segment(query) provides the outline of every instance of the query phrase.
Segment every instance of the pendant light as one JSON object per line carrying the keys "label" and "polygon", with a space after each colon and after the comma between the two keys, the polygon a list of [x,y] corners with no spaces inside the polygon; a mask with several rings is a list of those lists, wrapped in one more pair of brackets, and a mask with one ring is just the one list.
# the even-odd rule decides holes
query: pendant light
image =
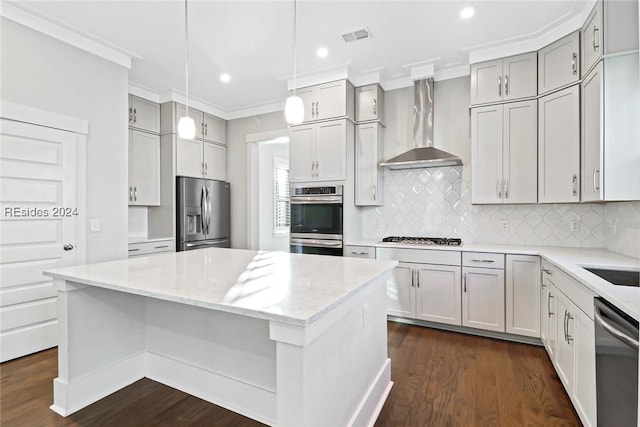
{"label": "pendant light", "polygon": [[195,138],[196,130],[195,122],[189,115],[189,94],[188,60],[188,17],[187,0],[185,0],[185,95],[186,103],[185,101],[186,111],[185,116],[180,118],[178,122],[178,136],[183,139],[191,140]]}
{"label": "pendant light", "polygon": [[293,41],[293,94],[287,98],[285,106],[285,118],[288,123],[293,125],[302,123],[304,116],[304,105],[302,99],[296,95],[296,46],[297,18],[297,1],[294,0]]}

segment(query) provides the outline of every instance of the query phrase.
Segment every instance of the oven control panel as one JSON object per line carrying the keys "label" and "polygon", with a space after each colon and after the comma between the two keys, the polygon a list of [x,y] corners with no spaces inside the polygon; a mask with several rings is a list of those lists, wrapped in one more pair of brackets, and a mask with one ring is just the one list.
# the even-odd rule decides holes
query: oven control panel
{"label": "oven control panel", "polygon": [[328,186],[306,187],[294,187],[293,195],[342,195],[343,185],[339,185],[337,186]]}

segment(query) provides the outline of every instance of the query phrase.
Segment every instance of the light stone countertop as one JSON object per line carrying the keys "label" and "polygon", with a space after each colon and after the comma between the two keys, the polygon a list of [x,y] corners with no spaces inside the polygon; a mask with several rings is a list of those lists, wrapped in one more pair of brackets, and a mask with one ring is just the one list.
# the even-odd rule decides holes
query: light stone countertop
{"label": "light stone countertop", "polygon": [[625,269],[640,270],[640,259],[627,256],[603,249],[581,248],[570,248],[543,246],[490,244],[475,243],[458,246],[423,246],[407,244],[394,244],[369,241],[355,241],[346,243],[346,245],[378,247],[403,248],[423,250],[440,250],[470,252],[489,252],[509,254],[538,255],[557,266],[591,290],[615,305],[635,319],[640,321],[640,287],[618,286],[613,285],[581,267],[582,266],[594,267],[608,269]]}
{"label": "light stone countertop", "polygon": [[368,260],[340,257],[293,254],[282,252],[263,252],[234,249],[209,248],[192,251],[172,253],[50,270],[43,273],[51,277],[104,288],[243,315],[301,326],[307,326],[335,308],[357,291],[396,266],[396,261]]}

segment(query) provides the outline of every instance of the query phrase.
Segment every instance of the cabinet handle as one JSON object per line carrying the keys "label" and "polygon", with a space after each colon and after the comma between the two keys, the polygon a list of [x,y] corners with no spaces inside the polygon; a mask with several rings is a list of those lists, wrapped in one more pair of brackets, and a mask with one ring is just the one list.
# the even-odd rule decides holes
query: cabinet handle
{"label": "cabinet handle", "polygon": [[372,188],[372,196],[373,200],[376,200],[376,188],[375,184]]}
{"label": "cabinet handle", "polygon": [[463,278],[463,292],[466,293],[467,293],[467,273],[464,273]]}
{"label": "cabinet handle", "polygon": [[508,96],[509,92],[509,79],[508,75],[506,75],[504,76],[505,82],[505,96]]}
{"label": "cabinet handle", "polygon": [[499,199],[503,198],[502,197],[502,189],[501,180],[497,180],[497,194]]}
{"label": "cabinet handle", "polygon": [[416,269],[415,272],[416,270],[416,285],[418,289],[420,286],[420,281],[419,270]]}
{"label": "cabinet handle", "polygon": [[572,192],[573,196],[577,196],[578,193],[577,184],[578,179],[577,174],[573,174],[572,181],[573,186],[573,190]]}
{"label": "cabinet handle", "polygon": [[412,268],[411,271],[411,287],[415,287],[415,269]]}
{"label": "cabinet handle", "polygon": [[316,101],[316,118],[319,118],[319,101]]}
{"label": "cabinet handle", "polygon": [[131,107],[129,109],[129,122],[132,122],[133,111]]}
{"label": "cabinet handle", "polygon": [[554,298],[552,294],[550,292],[548,295],[548,305],[547,303],[548,309],[548,317],[551,318],[555,313],[554,314],[551,310],[550,302],[552,298]]}
{"label": "cabinet handle", "polygon": [[133,197],[132,194],[132,188],[133,187],[129,186],[129,201],[132,201]]}
{"label": "cabinet handle", "polygon": [[204,162],[201,162],[201,173],[204,177],[205,172],[204,167]]}
{"label": "cabinet handle", "polygon": [[596,179],[596,174],[600,175],[599,174],[599,170],[596,168],[594,168],[593,171],[593,191],[596,192],[600,189],[598,183],[599,179]]}
{"label": "cabinet handle", "polygon": [[319,161],[316,161],[316,177],[319,177]]}
{"label": "cabinet handle", "polygon": [[135,252],[141,250],[138,248],[134,248],[136,249],[128,249],[128,252]]}
{"label": "cabinet handle", "polygon": [[208,135],[208,124],[206,123],[205,122],[204,127],[205,133],[204,131],[205,136]]}
{"label": "cabinet handle", "polygon": [[137,201],[137,186],[134,186],[134,201]]}
{"label": "cabinet handle", "polygon": [[565,308],[563,322],[564,340],[568,342],[567,337],[567,311]]}
{"label": "cabinet handle", "polygon": [[137,110],[135,107],[133,110],[133,122],[136,123],[137,121]]}
{"label": "cabinet handle", "polygon": [[599,49],[599,43],[596,43],[597,38],[596,36],[596,32],[600,33],[599,32],[599,29],[597,25],[594,25],[593,30],[593,50],[596,51]]}
{"label": "cabinet handle", "polygon": [[572,67],[573,75],[577,75],[577,54],[578,53],[574,52],[572,54]]}
{"label": "cabinet handle", "polygon": [[570,335],[569,330],[569,321],[574,319],[574,318],[567,310],[566,315],[567,315],[566,326],[566,339],[568,344],[572,341],[575,339]]}
{"label": "cabinet handle", "polygon": [[505,199],[508,199],[509,195],[509,180],[505,180],[504,185],[504,193]]}
{"label": "cabinet handle", "polygon": [[353,251],[352,250],[351,255],[361,256],[368,255],[368,253],[366,252],[359,252]]}
{"label": "cabinet handle", "polygon": [[500,75],[498,78],[498,95],[501,96],[502,96],[502,79]]}
{"label": "cabinet handle", "polygon": [[486,259],[471,259],[471,262],[486,263],[494,263],[495,261],[496,260]]}
{"label": "cabinet handle", "polygon": [[376,116],[377,114],[377,100],[375,97],[373,100],[373,115]]}
{"label": "cabinet handle", "polygon": [[154,249],[158,249],[167,248],[170,246],[168,245],[162,245],[160,246],[155,246]]}

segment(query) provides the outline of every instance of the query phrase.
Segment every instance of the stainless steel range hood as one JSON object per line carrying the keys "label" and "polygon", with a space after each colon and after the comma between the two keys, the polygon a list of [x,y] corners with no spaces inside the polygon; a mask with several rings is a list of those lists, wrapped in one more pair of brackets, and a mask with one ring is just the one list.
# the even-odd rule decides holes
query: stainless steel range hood
{"label": "stainless steel range hood", "polygon": [[390,169],[400,169],[423,168],[450,166],[458,166],[462,165],[461,159],[454,155],[434,147],[433,138],[434,133],[433,122],[433,91],[434,87],[433,78],[414,81],[413,137],[413,143],[415,148],[401,154],[379,164]]}

